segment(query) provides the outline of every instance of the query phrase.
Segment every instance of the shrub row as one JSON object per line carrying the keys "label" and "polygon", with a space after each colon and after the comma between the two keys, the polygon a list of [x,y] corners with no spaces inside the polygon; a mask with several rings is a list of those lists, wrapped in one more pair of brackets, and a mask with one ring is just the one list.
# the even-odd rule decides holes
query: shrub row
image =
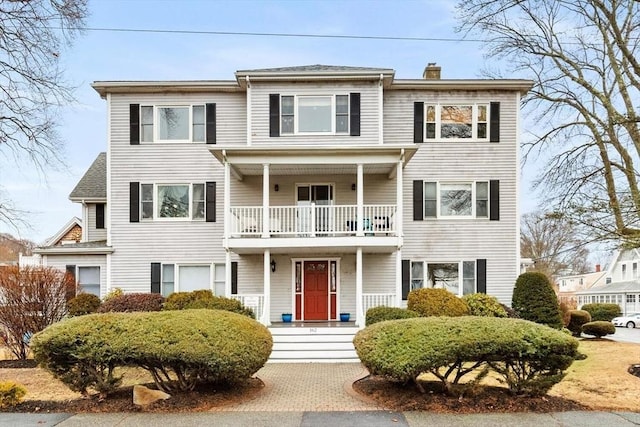
{"label": "shrub row", "polygon": [[432,374],[442,382],[444,390],[450,393],[465,375],[475,372],[481,377],[490,369],[497,373],[513,393],[536,395],[544,394],[565,376],[564,372],[578,356],[578,341],[567,334],[532,322],[516,319],[467,316],[463,317],[436,317],[405,319],[378,323],[359,331],[353,341],[358,355],[371,374],[382,375],[399,382],[413,381],[420,387],[418,376],[427,373]]}
{"label": "shrub row", "polygon": [[604,303],[595,303],[593,304],[587,304],[583,305],[581,309],[590,313],[592,321],[605,321],[610,322],[612,319],[621,315],[621,311],[618,304]]}
{"label": "shrub row", "polygon": [[198,382],[214,383],[221,382],[235,382],[249,377],[262,367],[271,353],[272,339],[268,329],[254,320],[239,314],[218,310],[183,310],[177,311],[93,314],[69,319],[53,325],[32,338],[32,348],[36,361],[72,390],[85,394],[91,387],[104,396],[115,390],[121,382],[121,377],[115,376],[116,367],[131,366],[140,367],[150,372],[157,387],[163,391],[192,390]]}
{"label": "shrub row", "polygon": [[410,310],[396,307],[378,306],[379,307],[374,307],[367,310],[366,315],[365,324],[368,326],[382,321],[393,320],[418,317],[420,316],[417,312]]}
{"label": "shrub row", "polygon": [[201,290],[190,292],[180,292],[171,294],[166,300],[161,294],[143,293],[135,293],[125,294],[118,289],[109,293],[103,303],[96,295],[86,294],[80,294],[69,301],[69,315],[73,317],[97,312],[101,313],[112,312],[148,312],[166,310],[179,310],[201,308],[216,309],[230,311],[254,318],[253,311],[245,307],[237,300],[213,295],[210,290]]}

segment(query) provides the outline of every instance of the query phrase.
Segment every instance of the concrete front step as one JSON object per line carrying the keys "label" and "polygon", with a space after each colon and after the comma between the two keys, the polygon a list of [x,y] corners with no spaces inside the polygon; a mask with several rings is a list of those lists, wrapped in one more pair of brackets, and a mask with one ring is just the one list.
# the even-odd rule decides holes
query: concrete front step
{"label": "concrete front step", "polygon": [[279,326],[270,329],[273,337],[274,345],[269,361],[273,363],[284,362],[317,362],[330,363],[359,362],[352,341],[355,334],[360,328],[354,327],[344,327],[302,326],[286,327]]}

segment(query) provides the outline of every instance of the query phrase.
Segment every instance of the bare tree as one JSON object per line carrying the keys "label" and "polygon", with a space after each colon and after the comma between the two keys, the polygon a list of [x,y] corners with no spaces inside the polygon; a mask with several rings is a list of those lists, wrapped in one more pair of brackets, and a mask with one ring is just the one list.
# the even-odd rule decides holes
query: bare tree
{"label": "bare tree", "polygon": [[75,282],[72,277],[62,271],[49,267],[16,267],[0,269],[0,328],[7,334],[3,337],[4,343],[17,358],[23,360],[27,358],[29,351],[29,341],[31,336],[63,318],[67,312],[67,301],[75,296]]}
{"label": "bare tree", "polygon": [[543,189],[556,209],[588,229],[589,234],[599,239],[619,241],[634,247],[640,246],[640,190],[638,185],[636,165],[640,156],[640,135],[638,106],[640,91],[640,57],[637,52],[640,41],[640,2],[631,0],[465,0],[458,3],[459,32],[478,33],[485,39],[488,58],[502,60],[508,72],[534,80],[534,87],[523,102],[536,128],[530,130],[533,139],[525,146],[525,158],[541,152],[550,159],[537,182],[538,189]]}
{"label": "bare tree", "polygon": [[577,232],[577,227],[566,217],[558,213],[548,213],[536,212],[523,215],[521,221],[521,256],[534,259],[534,270],[539,271],[548,276],[553,283],[558,276],[570,272],[575,275],[589,271],[588,262],[589,251]]}
{"label": "bare tree", "polygon": [[[11,167],[24,157],[42,171],[46,165],[60,165],[62,144],[57,132],[58,108],[73,101],[72,86],[65,81],[60,66],[60,58],[65,47],[69,47],[83,25],[87,13],[86,0],[17,0],[0,2],[0,155],[0,169]],[[0,221],[15,228],[24,223],[23,212],[12,207],[6,196],[0,194]]]}

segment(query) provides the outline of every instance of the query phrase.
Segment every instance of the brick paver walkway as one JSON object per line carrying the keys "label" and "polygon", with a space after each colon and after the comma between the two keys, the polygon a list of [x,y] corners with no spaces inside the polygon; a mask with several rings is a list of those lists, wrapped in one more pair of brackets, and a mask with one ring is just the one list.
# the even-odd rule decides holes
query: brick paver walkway
{"label": "brick paver walkway", "polygon": [[375,404],[359,396],[352,390],[351,385],[354,381],[367,375],[367,371],[358,363],[270,363],[257,372],[256,376],[260,378],[265,384],[265,389],[254,399],[235,406],[222,409],[224,411],[358,411],[379,409]]}

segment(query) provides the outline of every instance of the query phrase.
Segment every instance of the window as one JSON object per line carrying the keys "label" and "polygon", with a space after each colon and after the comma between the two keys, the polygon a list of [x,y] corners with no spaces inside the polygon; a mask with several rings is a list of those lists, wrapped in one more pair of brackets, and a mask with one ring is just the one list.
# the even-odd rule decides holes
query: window
{"label": "window", "polygon": [[488,218],[489,214],[489,186],[487,181],[472,183],[446,183],[424,182],[424,217],[428,218],[445,217]]}
{"label": "window", "polygon": [[[161,279],[162,287],[161,294],[166,297],[174,292],[188,292],[196,290],[211,290],[211,280],[210,275],[211,269],[210,265],[190,265],[168,264],[162,264],[162,275]],[[224,288],[224,265],[222,265],[222,279]]]}
{"label": "window", "polygon": [[95,205],[96,214],[95,215],[95,225],[96,229],[104,229],[105,227],[105,204],[103,203],[99,203]]}
{"label": "window", "polygon": [[638,278],[638,265],[635,261],[632,265],[633,278],[636,279]]}
{"label": "window", "polygon": [[142,142],[183,142],[188,141],[201,142],[205,141],[206,122],[205,121],[205,105],[195,105],[193,106],[140,106],[140,133]]}
{"label": "window", "polygon": [[226,288],[225,284],[226,278],[226,271],[225,264],[214,264],[214,291],[215,295],[221,296],[225,296]]}
{"label": "window", "polygon": [[626,272],[627,268],[626,264],[622,264],[621,267],[621,272],[622,280],[625,280],[626,278]]}
{"label": "window", "polygon": [[480,105],[425,105],[425,138],[428,140],[438,139],[457,140],[477,139],[484,140],[488,139],[488,105],[484,104]]}
{"label": "window", "polygon": [[349,95],[338,95],[334,96],[318,95],[306,95],[302,96],[281,96],[281,134],[308,133],[345,133],[349,132]]}
{"label": "window", "polygon": [[[476,265],[475,261],[436,263],[416,261],[411,261],[411,290],[422,288],[440,288],[445,289],[457,295],[462,295],[471,294],[476,292]],[[425,263],[426,265],[426,277],[425,274]]]}
{"label": "window", "polygon": [[95,295],[100,297],[100,267],[78,267],[78,287],[81,292]]}
{"label": "window", "polygon": [[627,294],[626,297],[626,303],[635,303],[636,301],[636,295],[634,294]]}
{"label": "window", "polygon": [[140,199],[142,219],[180,219],[205,220],[205,186],[202,182],[193,184],[151,184],[141,184],[141,199]]}

